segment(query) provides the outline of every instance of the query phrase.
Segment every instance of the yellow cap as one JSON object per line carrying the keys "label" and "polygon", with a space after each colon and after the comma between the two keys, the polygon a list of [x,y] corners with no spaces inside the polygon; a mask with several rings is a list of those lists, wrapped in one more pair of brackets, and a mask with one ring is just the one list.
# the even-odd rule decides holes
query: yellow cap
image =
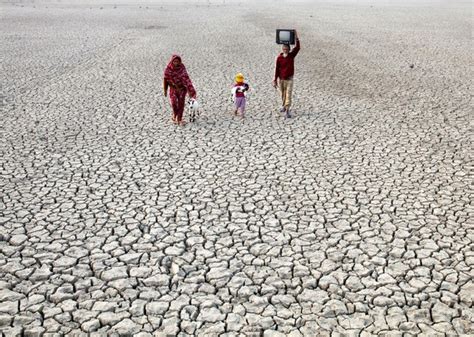
{"label": "yellow cap", "polygon": [[244,75],[242,73],[238,73],[235,77],[235,81],[240,82],[244,81]]}

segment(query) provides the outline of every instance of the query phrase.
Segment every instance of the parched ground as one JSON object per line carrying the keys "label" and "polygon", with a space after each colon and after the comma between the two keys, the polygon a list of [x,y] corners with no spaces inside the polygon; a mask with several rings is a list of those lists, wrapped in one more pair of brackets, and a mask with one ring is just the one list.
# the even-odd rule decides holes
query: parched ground
{"label": "parched ground", "polygon": [[[325,2],[311,4],[202,3],[187,4],[118,3],[79,5],[52,3],[0,4],[0,173],[0,329],[5,336],[101,335],[212,336],[366,336],[473,335],[473,266],[472,10],[470,2],[401,2],[397,4]],[[180,129],[170,123],[170,109],[161,88],[163,70],[173,51],[181,54],[197,89],[202,111],[197,121]],[[278,93],[270,86],[275,55],[274,29],[298,27],[303,45],[296,63],[294,119],[286,120],[278,114]],[[230,85],[236,72],[243,72],[252,88],[246,120],[231,116]]]}

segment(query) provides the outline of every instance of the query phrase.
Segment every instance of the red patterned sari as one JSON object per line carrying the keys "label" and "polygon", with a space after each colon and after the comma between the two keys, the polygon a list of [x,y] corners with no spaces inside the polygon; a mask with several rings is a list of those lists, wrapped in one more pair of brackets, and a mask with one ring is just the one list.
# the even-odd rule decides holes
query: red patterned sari
{"label": "red patterned sari", "polygon": [[179,66],[175,66],[172,62],[178,58],[181,62],[181,57],[177,55],[173,55],[164,72],[164,87],[165,93],[170,87],[169,96],[173,112],[173,120],[179,123],[181,123],[184,111],[186,94],[188,93],[190,97],[195,98],[196,96],[196,92],[183,63],[180,62]]}

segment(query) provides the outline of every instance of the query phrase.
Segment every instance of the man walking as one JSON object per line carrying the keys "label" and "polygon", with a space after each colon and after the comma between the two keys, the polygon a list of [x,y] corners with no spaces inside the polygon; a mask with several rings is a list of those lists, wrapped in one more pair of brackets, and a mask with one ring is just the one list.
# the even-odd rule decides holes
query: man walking
{"label": "man walking", "polygon": [[279,54],[276,59],[274,79],[273,80],[273,85],[275,88],[279,86],[281,92],[282,102],[282,107],[280,111],[285,113],[285,118],[291,118],[290,111],[291,102],[293,85],[294,65],[294,59],[298,53],[300,49],[300,43],[297,32],[295,30],[296,43],[295,47],[290,51],[290,45],[286,44],[282,45],[282,53]]}

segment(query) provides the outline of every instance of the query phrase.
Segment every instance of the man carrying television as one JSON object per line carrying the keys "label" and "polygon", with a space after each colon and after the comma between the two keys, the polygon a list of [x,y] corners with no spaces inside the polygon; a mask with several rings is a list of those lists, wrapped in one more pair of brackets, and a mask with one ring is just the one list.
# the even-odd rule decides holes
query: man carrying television
{"label": "man carrying television", "polygon": [[293,85],[294,65],[294,59],[298,53],[300,49],[300,43],[297,32],[295,31],[296,44],[294,48],[290,51],[290,44],[282,44],[282,52],[276,57],[275,72],[273,81],[273,85],[276,89],[278,85],[281,92],[282,102],[282,106],[280,111],[285,113],[285,118],[291,118],[290,111],[291,102]]}

